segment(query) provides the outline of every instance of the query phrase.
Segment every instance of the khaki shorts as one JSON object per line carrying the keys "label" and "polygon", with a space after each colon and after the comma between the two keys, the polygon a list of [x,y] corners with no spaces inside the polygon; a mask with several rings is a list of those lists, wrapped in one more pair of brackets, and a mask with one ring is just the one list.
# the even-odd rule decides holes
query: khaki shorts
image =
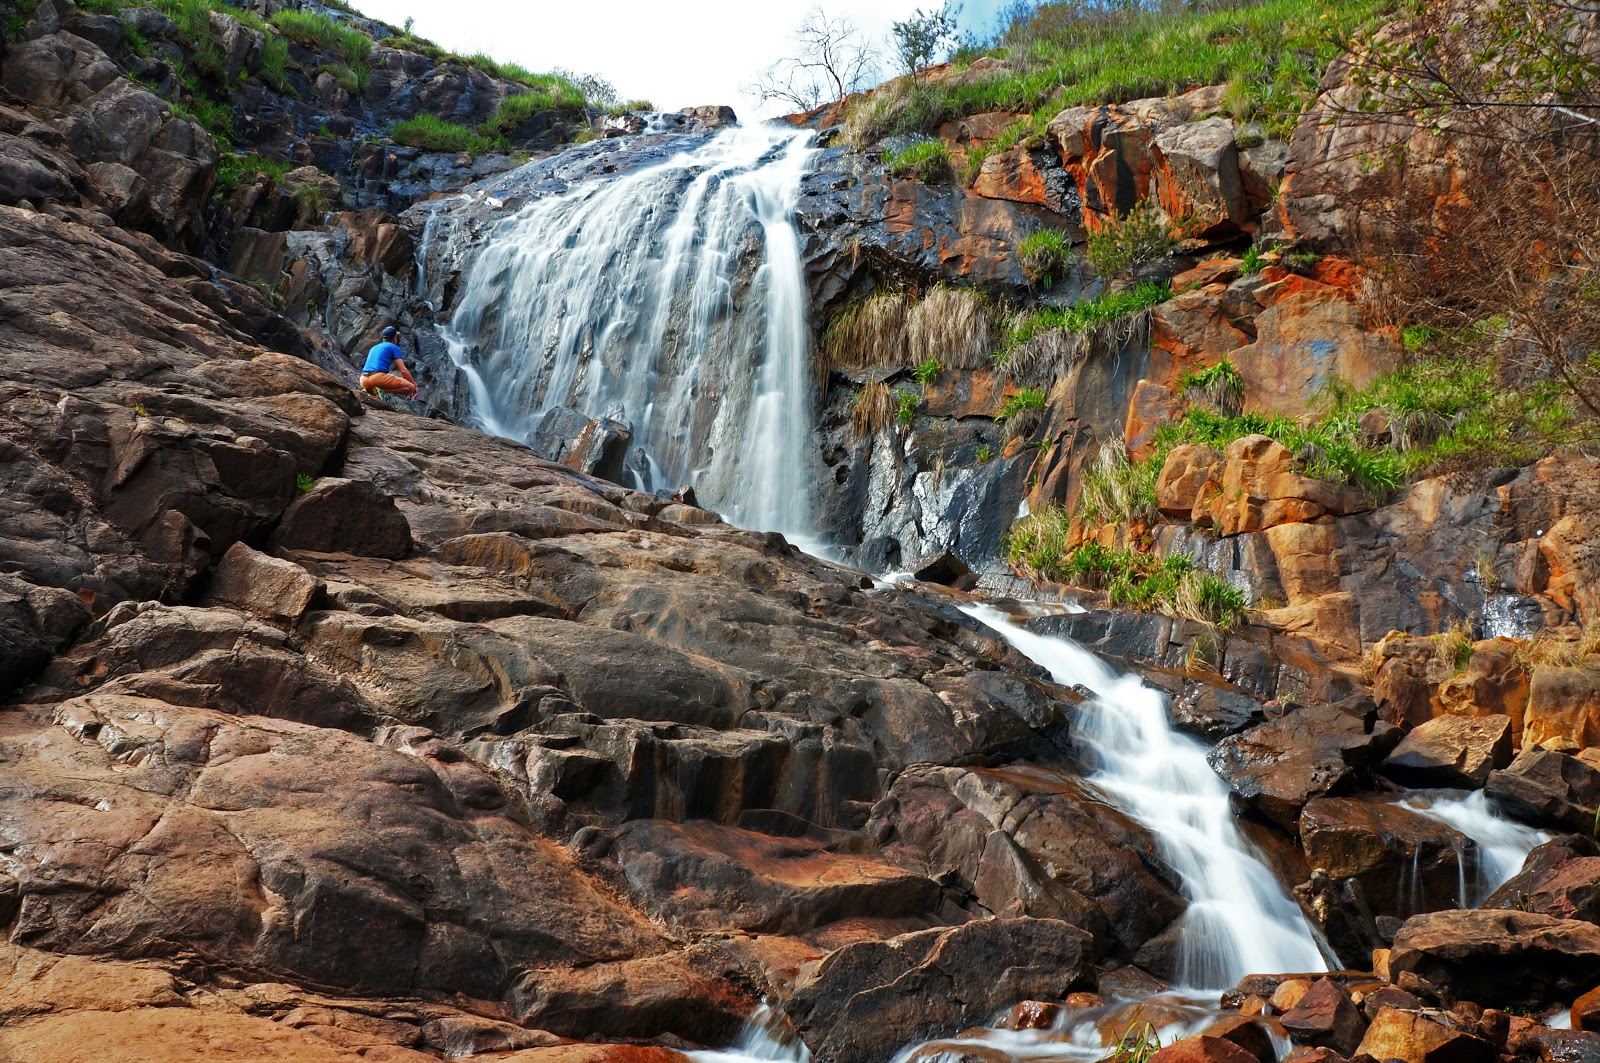
{"label": "khaki shorts", "polygon": [[404,378],[390,373],[371,373],[360,376],[360,385],[364,390],[379,389],[404,394],[415,393],[416,387]]}

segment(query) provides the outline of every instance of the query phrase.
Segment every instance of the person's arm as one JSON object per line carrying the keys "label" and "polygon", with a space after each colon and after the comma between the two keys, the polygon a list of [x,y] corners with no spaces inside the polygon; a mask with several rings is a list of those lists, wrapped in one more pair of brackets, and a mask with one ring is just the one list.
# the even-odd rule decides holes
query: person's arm
{"label": "person's arm", "polygon": [[399,372],[402,377],[415,386],[417,383],[402,359],[396,358],[393,365]]}

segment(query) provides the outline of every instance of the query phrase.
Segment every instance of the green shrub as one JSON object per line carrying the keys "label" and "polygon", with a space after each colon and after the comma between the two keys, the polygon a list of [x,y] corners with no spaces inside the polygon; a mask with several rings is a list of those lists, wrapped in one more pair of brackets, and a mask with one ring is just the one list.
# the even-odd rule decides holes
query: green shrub
{"label": "green shrub", "polygon": [[908,390],[899,390],[894,393],[896,408],[895,418],[898,424],[903,427],[910,427],[915,421],[920,400],[918,395]]}
{"label": "green shrub", "polygon": [[250,154],[241,155],[229,153],[223,155],[219,161],[214,191],[217,196],[224,197],[246,180],[260,174],[265,174],[277,182],[294,167],[292,162]]}
{"label": "green shrub", "polygon": [[372,71],[364,62],[334,67],[335,78],[342,89],[356,97],[364,96],[371,84]]}
{"label": "green shrub", "polygon": [[309,223],[319,223],[328,212],[331,205],[327,195],[321,187],[315,184],[305,183],[296,185],[293,189],[292,196],[300,219]]}
{"label": "green shrub", "polygon": [[890,174],[897,177],[914,177],[925,182],[934,181],[948,174],[950,167],[948,149],[943,141],[935,139],[915,140],[903,147],[886,150],[882,157],[883,164]]}
{"label": "green shrub", "polygon": [[289,48],[287,40],[275,34],[268,33],[265,37],[258,74],[262,81],[280,92],[288,93],[290,89],[287,72],[289,67]]}
{"label": "green shrub", "polygon": [[975,455],[975,464],[981,464],[986,463],[991,459],[992,453],[992,449],[990,444],[986,442],[981,444],[976,448]]}
{"label": "green shrub", "polygon": [[297,493],[303,494],[307,492],[315,485],[317,478],[306,474],[301,473],[296,475],[296,481]]}
{"label": "green shrub", "polygon": [[396,143],[431,151],[483,153],[502,146],[490,137],[482,135],[464,126],[444,120],[430,114],[423,114],[395,125],[391,131],[391,136]]}
{"label": "green shrub", "polygon": [[912,372],[913,377],[919,385],[926,387],[931,385],[937,381],[944,368],[936,357],[930,357],[917,365]]}
{"label": "green shrub", "polygon": [[1245,275],[1252,275],[1261,271],[1264,267],[1265,263],[1262,251],[1257,246],[1253,245],[1243,252],[1241,263],[1241,272]]}
{"label": "green shrub", "polygon": [[1104,276],[1134,271],[1165,258],[1177,245],[1157,204],[1147,198],[1123,216],[1111,218],[1088,236],[1086,255],[1096,271]]}
{"label": "green shrub", "polygon": [[1023,274],[1031,284],[1040,287],[1048,287],[1064,277],[1075,259],[1070,238],[1062,231],[1050,229],[1040,229],[1031,233],[1023,240],[1019,250]]}
{"label": "green shrub", "polygon": [[1041,388],[1024,387],[1005,400],[996,415],[997,420],[1008,420],[1024,412],[1044,409],[1047,401],[1045,393]]}

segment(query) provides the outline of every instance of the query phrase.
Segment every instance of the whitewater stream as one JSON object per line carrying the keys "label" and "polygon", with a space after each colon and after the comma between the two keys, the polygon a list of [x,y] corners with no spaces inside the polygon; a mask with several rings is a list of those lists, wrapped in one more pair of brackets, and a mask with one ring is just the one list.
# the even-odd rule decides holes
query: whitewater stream
{"label": "whitewater stream", "polygon": [[807,295],[795,218],[801,180],[814,156],[811,133],[790,126],[733,126],[693,149],[613,180],[581,182],[566,193],[539,198],[494,224],[464,277],[463,294],[442,336],[469,381],[478,425],[493,433],[531,443],[547,413],[560,406],[622,422],[632,430],[630,485],[651,492],[694,486],[700,503],[740,526],[809,538],[811,429]]}

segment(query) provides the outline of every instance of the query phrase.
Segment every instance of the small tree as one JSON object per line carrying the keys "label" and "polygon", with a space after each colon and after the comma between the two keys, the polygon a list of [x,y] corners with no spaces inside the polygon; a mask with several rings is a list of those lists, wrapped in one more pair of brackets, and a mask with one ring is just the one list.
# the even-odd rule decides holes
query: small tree
{"label": "small tree", "polygon": [[906,20],[892,23],[892,37],[896,57],[902,69],[910,76],[915,84],[920,74],[944,52],[958,41],[958,18],[961,6],[947,3],[936,12],[926,12],[919,8]]}
{"label": "small tree", "polygon": [[796,55],[779,60],[762,72],[752,88],[763,102],[780,101],[803,111],[863,90],[877,78],[878,54],[865,40],[856,25],[847,17],[830,15],[819,6],[811,9],[791,37],[796,46]]}

